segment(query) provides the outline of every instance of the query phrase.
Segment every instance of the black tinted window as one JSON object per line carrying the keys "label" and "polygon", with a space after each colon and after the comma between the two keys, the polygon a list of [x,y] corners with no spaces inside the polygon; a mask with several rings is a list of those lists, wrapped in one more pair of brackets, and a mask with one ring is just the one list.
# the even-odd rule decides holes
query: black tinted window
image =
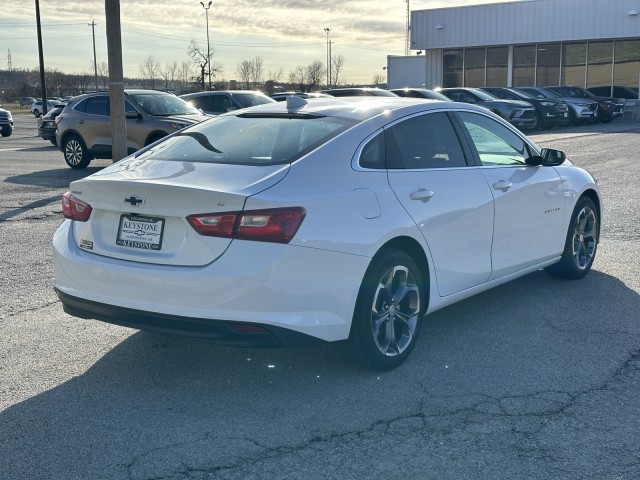
{"label": "black tinted window", "polygon": [[435,113],[417,116],[400,122],[385,130],[387,169],[416,169],[462,167],[467,165],[465,157],[458,138],[446,113]]}
{"label": "black tinted window", "polygon": [[209,112],[213,111],[211,105],[212,96],[196,96],[187,100],[188,103],[192,105],[196,108],[200,109],[205,112]]}
{"label": "black tinted window", "polygon": [[89,114],[107,116],[109,111],[108,106],[108,96],[97,96],[88,98],[85,105],[85,112]]}
{"label": "black tinted window", "polygon": [[359,164],[361,167],[371,169],[385,169],[385,151],[384,134],[381,133],[368,142],[362,150],[360,155]]}

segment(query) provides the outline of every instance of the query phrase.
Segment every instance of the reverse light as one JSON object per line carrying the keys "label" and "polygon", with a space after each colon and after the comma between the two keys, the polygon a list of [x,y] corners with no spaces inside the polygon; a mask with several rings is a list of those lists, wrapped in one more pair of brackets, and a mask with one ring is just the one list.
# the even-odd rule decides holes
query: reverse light
{"label": "reverse light", "polygon": [[76,198],[69,193],[71,192],[67,192],[62,195],[62,207],[63,215],[65,218],[81,222],[86,222],[89,218],[93,208],[88,204]]}
{"label": "reverse light", "polygon": [[236,212],[210,213],[190,215],[186,219],[200,235],[279,243],[289,243],[299,228],[306,214],[306,210],[300,207],[270,209]]}

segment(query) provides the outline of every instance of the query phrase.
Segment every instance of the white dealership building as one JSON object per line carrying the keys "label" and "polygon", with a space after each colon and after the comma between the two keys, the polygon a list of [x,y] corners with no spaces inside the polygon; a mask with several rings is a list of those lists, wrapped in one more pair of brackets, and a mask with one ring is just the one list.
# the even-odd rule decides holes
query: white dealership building
{"label": "white dealership building", "polygon": [[629,87],[637,92],[640,82],[640,0],[531,0],[505,3],[411,11],[411,49],[418,54],[405,57],[389,56],[387,60],[388,88],[421,87],[544,86],[570,84],[588,88],[622,86]]}

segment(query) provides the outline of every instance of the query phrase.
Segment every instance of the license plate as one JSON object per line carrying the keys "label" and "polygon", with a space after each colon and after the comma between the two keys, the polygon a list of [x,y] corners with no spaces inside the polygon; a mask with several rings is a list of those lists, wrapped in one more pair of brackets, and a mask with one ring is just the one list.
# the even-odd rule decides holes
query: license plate
{"label": "license plate", "polygon": [[563,115],[564,118],[567,118],[568,116],[568,112],[564,112]]}
{"label": "license plate", "polygon": [[161,248],[164,225],[164,218],[150,217],[131,214],[121,214],[116,243],[118,245],[128,247],[152,250],[160,250]]}

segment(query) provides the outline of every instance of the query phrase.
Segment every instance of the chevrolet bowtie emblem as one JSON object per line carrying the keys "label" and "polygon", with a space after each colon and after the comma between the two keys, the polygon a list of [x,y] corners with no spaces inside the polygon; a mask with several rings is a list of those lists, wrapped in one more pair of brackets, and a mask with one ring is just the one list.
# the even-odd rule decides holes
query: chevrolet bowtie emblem
{"label": "chevrolet bowtie emblem", "polygon": [[145,199],[134,195],[125,198],[123,202],[129,203],[133,206],[136,206],[145,203]]}

